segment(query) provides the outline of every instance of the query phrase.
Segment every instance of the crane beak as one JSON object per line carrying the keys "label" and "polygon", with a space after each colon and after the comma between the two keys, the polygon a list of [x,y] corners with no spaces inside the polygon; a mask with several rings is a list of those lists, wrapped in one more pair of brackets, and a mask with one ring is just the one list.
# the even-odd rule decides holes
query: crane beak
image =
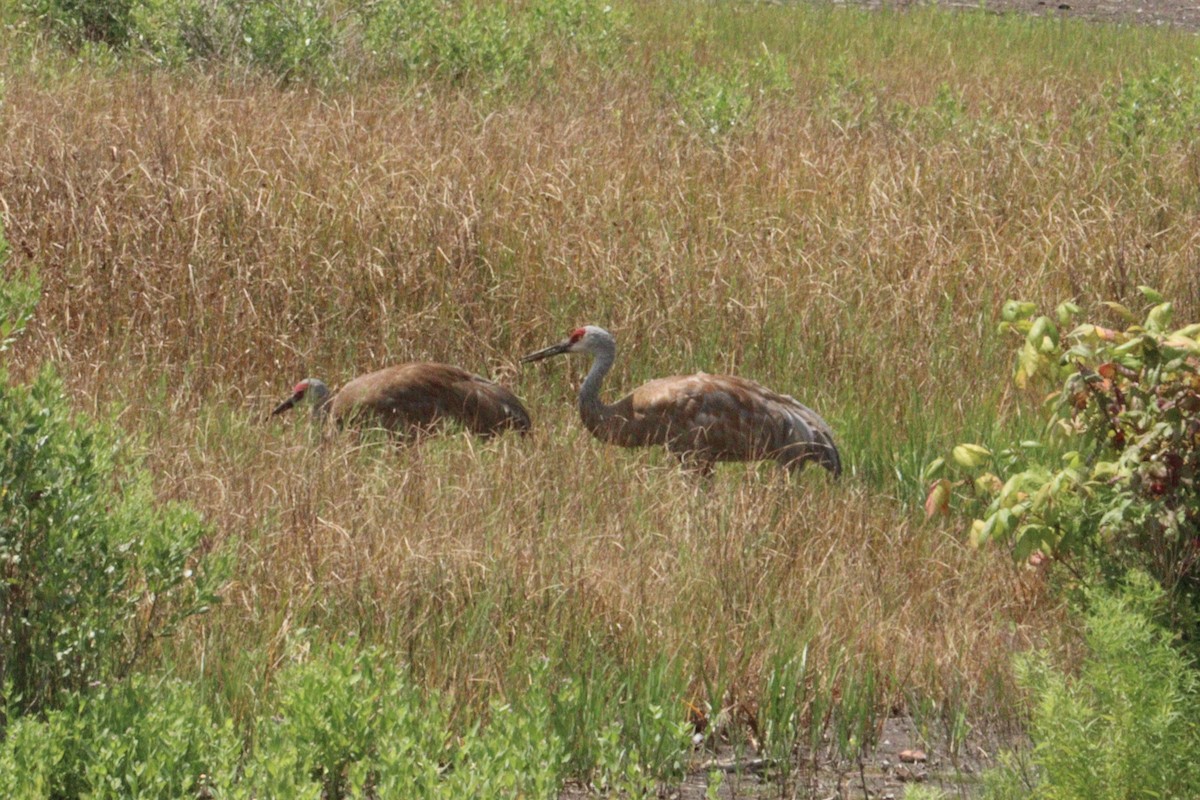
{"label": "crane beak", "polygon": [[300,395],[294,395],[289,398],[278,405],[271,413],[272,417],[280,414],[292,408],[296,403]]}
{"label": "crane beak", "polygon": [[565,341],[529,354],[520,359],[520,363],[530,363],[542,360],[557,355],[569,352],[570,341]]}

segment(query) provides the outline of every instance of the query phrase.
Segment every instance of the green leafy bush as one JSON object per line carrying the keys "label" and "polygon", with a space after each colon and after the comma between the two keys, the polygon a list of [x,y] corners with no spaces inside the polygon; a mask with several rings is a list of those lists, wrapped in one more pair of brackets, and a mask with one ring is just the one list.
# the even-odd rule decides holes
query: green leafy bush
{"label": "green leafy bush", "polygon": [[450,759],[448,721],[436,697],[424,698],[401,678],[394,667],[374,650],[358,655],[348,648],[335,648],[324,656],[290,666],[280,677],[279,695],[273,719],[259,719],[257,747],[247,773],[267,791],[281,783],[300,788],[311,781],[326,798],[360,794],[368,781],[394,785],[408,781],[412,797],[436,790],[441,777],[439,766]]}
{"label": "green leafy bush", "polygon": [[[170,633],[180,620],[207,609],[214,601],[222,573],[219,562],[204,555],[206,530],[194,512],[181,505],[155,503],[145,471],[122,451],[116,433],[107,426],[73,415],[59,379],[46,367],[30,385],[17,384],[0,368],[0,679],[6,710],[20,714],[52,707],[59,695],[125,674],[154,638]],[[3,348],[28,317],[35,294],[20,282],[0,282],[0,310],[10,314],[3,324]]]}
{"label": "green leafy bush", "polygon": [[1119,146],[1128,151],[1152,150],[1170,144],[1191,142],[1200,119],[1200,86],[1197,82],[1194,62],[1188,70],[1175,64],[1122,83],[1115,91],[1114,107],[1110,122],[1110,133]]}
{"label": "green leafy bush", "polygon": [[145,475],[122,454],[115,432],[102,425],[73,417],[59,380],[46,368],[30,386],[15,385],[0,374],[0,673],[11,702],[27,712],[52,705],[57,694],[125,673],[153,638],[170,633],[178,621],[207,609],[215,601],[221,571],[203,556],[206,530],[194,512],[179,504],[156,504]]}
{"label": "green leafy bush", "polygon": [[[35,275],[22,280],[7,280],[0,276],[0,353],[6,352],[25,329],[31,318],[40,296],[40,285]],[[0,268],[7,262],[9,251],[7,242],[0,228]]]}
{"label": "green leafy bush", "polygon": [[[725,136],[750,124],[757,103],[764,98],[782,95],[791,89],[792,85],[785,60],[764,47],[762,55],[753,61],[741,61],[711,65],[697,60],[694,56],[663,57],[658,68],[658,79],[664,93],[676,106],[682,123],[711,137]],[[695,46],[703,47],[702,41]]]}
{"label": "green leafy bush", "polygon": [[441,78],[457,82],[474,77],[506,75],[520,78],[532,65],[534,32],[502,4],[463,4],[457,11],[431,0],[420,0],[414,3],[386,3],[373,10],[366,32],[370,48],[385,63],[406,73],[431,73]]}
{"label": "green leafy bush", "polygon": [[1150,621],[1149,611],[1158,601],[1159,589],[1146,576],[1134,574],[1121,595],[1098,591],[1089,596],[1086,630],[1088,654],[1077,676],[1064,675],[1042,655],[1018,659],[1018,680],[1033,696],[1030,732],[1032,742],[1033,786],[1029,786],[1017,766],[1002,767],[985,781],[988,799],[1028,797],[1050,800],[1200,797],[1200,680],[1193,665],[1172,647],[1170,635]]}
{"label": "green leafy bush", "polygon": [[0,749],[0,795],[10,798],[58,797],[125,798],[129,797],[172,798],[201,796],[219,776],[223,779],[233,775],[241,752],[241,741],[229,719],[218,720],[195,687],[173,679],[156,681],[138,676],[122,684],[71,697],[62,707],[41,717],[29,716],[14,720]]}
{"label": "green leafy bush", "polygon": [[562,740],[553,735],[551,701],[546,668],[542,665],[533,668],[529,690],[511,703],[492,700],[486,726],[476,725],[460,742],[440,796],[446,798],[495,796],[541,798],[558,798],[565,776],[566,752]]}
{"label": "green leafy bush", "polygon": [[540,0],[518,4],[478,0],[390,0],[346,5],[326,0],[252,2],[248,0],[123,0],[113,3],[96,0],[23,0],[26,13],[39,19],[45,28],[71,43],[97,41],[118,48],[136,48],[167,64],[180,64],[200,59],[245,63],[286,80],[327,82],[364,74],[443,79],[455,82],[478,80],[518,82],[552,66],[558,52],[577,53],[603,60],[611,58],[621,45],[628,15],[599,0]]}
{"label": "green leafy bush", "polygon": [[[278,65],[300,67],[299,74],[310,75],[321,74],[317,64],[297,63],[296,53],[326,53],[324,40],[319,40],[316,47],[290,46],[280,40],[287,26],[280,23],[289,18],[302,17],[311,20],[313,6],[275,10],[275,14],[260,8],[256,16],[251,16],[245,4],[236,0],[140,0],[132,10],[138,46],[154,59],[173,66],[198,61],[255,63],[264,67]],[[255,39],[255,21],[263,34]],[[280,56],[283,51],[292,53],[291,61]],[[303,25],[292,24],[291,28],[303,30]],[[259,58],[253,59],[256,45]]]}
{"label": "green leafy bush", "polygon": [[863,128],[875,120],[881,109],[880,93],[874,81],[859,74],[846,59],[838,59],[831,64],[828,70],[825,88],[817,103],[818,116],[827,119],[841,131]]}
{"label": "green leafy bush", "polygon": [[242,14],[242,37],[250,62],[284,79],[306,78],[317,79],[331,77],[335,68],[332,57],[337,35],[330,8],[324,0],[291,0],[287,2],[270,2],[252,3],[244,7]]}
{"label": "green leafy bush", "polygon": [[563,782],[565,759],[563,743],[552,731],[548,691],[542,670],[534,670],[530,691],[511,703],[493,701],[484,721],[455,736],[453,722],[441,698],[435,692],[425,693],[410,684],[389,656],[375,649],[356,654],[350,648],[335,648],[324,656],[291,666],[281,675],[279,694],[272,713],[259,719],[256,743],[236,792],[237,796],[385,797],[444,798],[499,796],[556,798]]}
{"label": "green leafy bush", "polygon": [[291,763],[294,773],[288,780],[300,785],[310,777],[320,785],[325,797],[345,796],[349,768],[367,757],[376,740],[377,715],[382,714],[379,676],[370,660],[343,649],[336,649],[328,656],[292,666],[280,678],[280,696],[274,722],[261,719],[258,737],[259,753],[271,761],[285,755],[281,764]]}
{"label": "green leafy bush", "polygon": [[430,798],[499,797],[556,798],[564,780],[565,749],[549,725],[550,696],[543,681],[544,670],[532,674],[533,690],[512,703],[492,702],[484,721],[458,732],[440,696],[412,687],[388,655],[372,649],[359,654],[348,648],[338,648],[282,670],[278,690],[265,698],[252,741],[245,739],[195,685],[172,679],[154,681],[138,675],[122,684],[70,696],[60,709],[15,719],[0,747],[0,796],[15,798],[50,797],[244,798],[267,797],[309,798],[382,797]]}
{"label": "green leafy bush", "polygon": [[443,0],[387,0],[364,7],[360,23],[365,46],[373,60],[370,69],[391,74],[427,75],[454,82],[478,79],[520,81],[553,62],[552,51],[561,50],[583,53],[603,60],[610,58],[619,47],[628,18],[610,5],[590,0],[541,0],[521,5],[490,2],[447,2]]}
{"label": "green leafy bush", "polygon": [[45,26],[70,44],[77,46],[85,42],[101,43],[115,48],[125,47],[133,40],[135,31],[134,20],[134,8],[137,0],[22,0],[25,11],[42,22]]}
{"label": "green leafy bush", "polygon": [[[955,481],[943,476],[933,483],[927,505],[931,513],[945,508],[953,488],[969,485],[991,502],[971,529],[972,542],[1005,541],[1020,560],[1039,552],[1056,556],[1086,579],[1121,580],[1130,569],[1143,569],[1161,583],[1172,597],[1172,624],[1192,635],[1200,606],[1200,503],[1197,494],[1200,445],[1200,324],[1172,327],[1173,306],[1150,288],[1141,288],[1149,306],[1142,319],[1115,302],[1108,306],[1130,324],[1123,332],[1092,323],[1079,324],[1064,336],[1058,331],[1078,318],[1080,310],[1070,302],[1059,307],[1053,317],[1037,315],[1033,304],[1010,302],[1004,307],[1002,329],[1022,336],[1015,378],[1021,387],[1045,379],[1056,387],[1047,400],[1049,427],[1045,441],[1029,441],[995,454],[975,444],[956,447],[949,463],[971,477]],[[940,458],[927,473],[935,479],[948,462]]]}

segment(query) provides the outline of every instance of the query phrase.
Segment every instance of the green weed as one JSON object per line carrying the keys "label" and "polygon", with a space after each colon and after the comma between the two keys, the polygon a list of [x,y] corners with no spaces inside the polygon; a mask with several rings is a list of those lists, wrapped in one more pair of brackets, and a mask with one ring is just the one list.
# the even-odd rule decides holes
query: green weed
{"label": "green weed", "polygon": [[1193,665],[1172,646],[1171,636],[1151,621],[1152,608],[1162,600],[1158,588],[1145,576],[1133,576],[1122,594],[1092,593],[1087,614],[1087,654],[1078,676],[1066,675],[1043,655],[1020,658],[1018,672],[1022,685],[1034,694],[1031,725],[1033,781],[1011,761],[988,780],[989,798],[1025,797],[1046,798],[1189,797],[1200,791],[1200,776],[1195,767],[1200,748],[1200,721],[1196,717],[1197,674]]}
{"label": "green weed", "polygon": [[1200,119],[1200,92],[1196,90],[1195,64],[1182,68],[1177,64],[1163,65],[1155,71],[1129,79],[1115,88],[1110,127],[1112,137],[1123,150],[1133,153],[1154,152],[1171,145],[1185,144],[1190,141]]}

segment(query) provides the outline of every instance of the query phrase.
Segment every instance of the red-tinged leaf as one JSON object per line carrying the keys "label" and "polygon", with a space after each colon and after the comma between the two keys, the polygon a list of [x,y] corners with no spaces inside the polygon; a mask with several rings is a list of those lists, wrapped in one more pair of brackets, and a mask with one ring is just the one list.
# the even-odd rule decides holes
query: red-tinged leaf
{"label": "red-tinged leaf", "polygon": [[1111,362],[1107,362],[1097,367],[1097,372],[1104,378],[1110,380],[1116,376],[1116,366]]}
{"label": "red-tinged leaf", "polygon": [[1094,334],[1100,339],[1106,341],[1116,341],[1120,335],[1118,331],[1102,327],[1097,325],[1098,326],[1094,326]]}
{"label": "red-tinged leaf", "polygon": [[936,515],[944,515],[949,513],[949,503],[951,495],[951,482],[944,478],[933,482],[930,486],[925,503],[925,510],[928,519]]}

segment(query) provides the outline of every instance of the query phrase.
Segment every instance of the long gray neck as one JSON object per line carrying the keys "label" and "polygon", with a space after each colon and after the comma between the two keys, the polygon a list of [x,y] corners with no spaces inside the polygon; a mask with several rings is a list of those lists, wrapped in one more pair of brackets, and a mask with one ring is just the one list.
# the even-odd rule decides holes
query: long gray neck
{"label": "long gray neck", "polygon": [[602,342],[593,354],[594,358],[592,365],[580,389],[579,396],[579,406],[581,417],[586,427],[594,431],[612,414],[612,408],[604,404],[600,398],[600,386],[613,365],[616,353],[615,342]]}
{"label": "long gray neck", "polygon": [[328,387],[324,382],[314,379],[308,379],[309,387],[306,393],[312,406],[312,417],[315,423],[323,423],[328,416],[331,397],[331,393]]}

